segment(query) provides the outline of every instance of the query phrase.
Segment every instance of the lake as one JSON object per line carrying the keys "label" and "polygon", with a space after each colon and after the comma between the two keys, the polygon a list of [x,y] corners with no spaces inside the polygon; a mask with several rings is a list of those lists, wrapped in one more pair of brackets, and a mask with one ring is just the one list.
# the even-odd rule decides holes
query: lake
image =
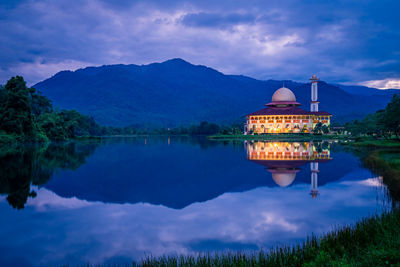
{"label": "lake", "polygon": [[134,138],[111,138],[98,141],[87,141],[53,144],[46,146],[27,145],[23,147],[2,149],[0,153],[0,266],[31,266],[86,263],[127,263],[148,256],[187,254],[202,252],[251,251],[300,242],[312,234],[319,235],[341,226],[350,224],[361,218],[390,209],[391,203],[381,179],[362,166],[360,159],[348,149],[336,143],[314,142],[210,141],[204,138],[174,137],[140,137]]}

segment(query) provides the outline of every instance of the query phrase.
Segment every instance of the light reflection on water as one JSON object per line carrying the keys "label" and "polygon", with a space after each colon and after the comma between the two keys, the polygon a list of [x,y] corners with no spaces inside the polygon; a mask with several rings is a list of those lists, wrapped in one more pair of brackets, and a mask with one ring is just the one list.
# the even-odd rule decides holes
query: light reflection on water
{"label": "light reflection on water", "polygon": [[[193,140],[147,138],[143,139],[111,141],[99,145],[88,154],[79,144],[73,149],[54,148],[35,154],[35,159],[45,159],[38,168],[42,171],[51,169],[51,177],[42,184],[38,182],[26,192],[36,191],[37,197],[29,197],[24,209],[20,210],[12,209],[5,195],[0,198],[1,221],[0,226],[0,263],[18,262],[24,265],[75,263],[129,262],[149,254],[156,255],[228,250],[251,250],[302,241],[310,233],[321,234],[337,226],[349,224],[358,219],[389,208],[385,188],[378,177],[374,178],[370,171],[362,168],[358,159],[338,146],[326,143],[248,142],[235,144]],[[68,160],[44,166],[52,158],[60,157],[70,151]],[[10,173],[1,169],[1,173],[21,177],[21,173]],[[39,172],[35,169],[27,175],[33,175]],[[3,155],[3,159],[9,159],[10,155]],[[62,151],[61,156],[53,151]],[[3,192],[6,184],[2,182]]]}

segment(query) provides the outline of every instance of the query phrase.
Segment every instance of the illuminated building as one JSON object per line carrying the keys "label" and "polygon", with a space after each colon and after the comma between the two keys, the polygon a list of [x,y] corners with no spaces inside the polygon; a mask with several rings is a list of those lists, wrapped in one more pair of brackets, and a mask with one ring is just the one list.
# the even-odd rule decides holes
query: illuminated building
{"label": "illuminated building", "polygon": [[296,101],[296,96],[290,89],[283,87],[275,91],[273,95],[270,103],[266,104],[267,107],[253,113],[246,115],[246,123],[244,129],[245,134],[260,134],[283,133],[312,133],[318,123],[321,123],[321,127],[325,126],[330,127],[330,122],[331,114],[327,112],[318,110],[318,89],[317,84],[319,79],[314,74],[311,80],[311,111],[307,111],[300,108],[301,104]]}
{"label": "illuminated building", "polygon": [[293,183],[301,166],[310,163],[311,175],[311,189],[310,193],[314,199],[318,194],[318,163],[322,163],[331,160],[329,146],[324,147],[321,143],[316,144],[308,142],[280,142],[258,141],[246,141],[247,158],[251,161],[264,166],[270,172],[275,183],[282,187],[286,187]]}

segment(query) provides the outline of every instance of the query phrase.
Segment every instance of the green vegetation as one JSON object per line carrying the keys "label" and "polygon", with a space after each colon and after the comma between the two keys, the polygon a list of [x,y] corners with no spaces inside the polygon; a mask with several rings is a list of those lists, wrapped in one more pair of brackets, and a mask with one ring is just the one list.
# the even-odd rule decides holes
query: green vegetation
{"label": "green vegetation", "polygon": [[372,136],[379,138],[391,139],[393,136],[396,140],[400,140],[400,95],[395,94],[384,110],[380,110],[373,114],[367,115],[364,119],[360,121],[356,120],[350,123],[347,123],[345,126],[346,131],[350,132],[354,136],[359,136],[363,135]]}
{"label": "green vegetation", "polygon": [[328,126],[324,125],[320,122],[318,122],[315,126],[313,130],[314,133],[319,134],[323,134],[321,133],[328,134],[330,130]]}
{"label": "green vegetation", "polygon": [[347,144],[354,146],[355,147],[361,147],[380,148],[378,147],[387,148],[400,148],[400,142],[396,139],[380,139],[369,137],[358,137],[352,142]]}
{"label": "green vegetation", "polygon": [[0,87],[0,143],[27,142],[41,142],[51,140],[64,140],[80,136],[101,134],[104,128],[99,125],[90,117],[81,114],[75,111],[70,111],[64,110],[60,111],[54,110],[50,101],[44,96],[33,88],[28,88],[24,79],[20,76],[16,76],[11,78],[4,87]]}
{"label": "green vegetation", "polygon": [[400,201],[400,151],[397,149],[378,149],[380,150],[375,150],[367,154],[363,159],[363,164],[374,172],[382,176],[384,184],[386,184],[390,193],[391,197],[394,201]]}

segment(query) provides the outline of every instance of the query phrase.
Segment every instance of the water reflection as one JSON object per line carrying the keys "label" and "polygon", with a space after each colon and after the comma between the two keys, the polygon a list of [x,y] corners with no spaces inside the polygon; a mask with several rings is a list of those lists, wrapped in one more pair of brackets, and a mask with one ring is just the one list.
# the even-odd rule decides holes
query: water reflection
{"label": "water reflection", "polygon": [[7,202],[14,208],[19,209],[23,209],[29,197],[35,198],[37,194],[36,191],[30,189],[32,184],[38,186],[46,184],[57,170],[74,170],[85,163],[86,158],[93,153],[98,144],[92,142],[90,143],[73,143],[53,144],[40,146],[36,145],[31,145],[16,147],[10,147],[2,149],[0,153],[0,195],[7,195]]}
{"label": "water reflection", "polygon": [[292,184],[296,177],[296,173],[300,172],[300,166],[310,163],[311,177],[311,189],[310,193],[313,198],[316,198],[318,194],[318,181],[319,163],[324,163],[332,159],[330,156],[330,144],[327,142],[320,142],[316,143],[312,142],[281,142],[259,141],[245,141],[247,153],[247,158],[251,161],[264,166],[272,175],[272,177],[276,184],[282,187],[286,187]]}
{"label": "water reflection", "polygon": [[[9,203],[15,208],[22,209],[28,198],[37,196],[35,190],[30,189],[30,185],[42,186],[62,197],[109,203],[148,203],[181,209],[196,202],[208,201],[228,192],[243,192],[260,187],[288,186],[296,184],[311,183],[311,195],[315,198],[318,194],[318,186],[341,179],[358,168],[359,162],[355,157],[336,148],[337,160],[331,160],[331,145],[327,143],[246,141],[244,150],[242,142],[213,142],[203,138],[186,138],[182,137],[164,138],[153,138],[134,138],[106,139],[99,142],[87,142],[52,144],[48,146],[28,146],[3,150],[0,154],[0,194],[5,194]],[[273,178],[265,179],[265,171],[254,167],[254,162],[266,168]],[[318,181],[318,173],[321,169],[322,175]],[[251,162],[242,160],[247,157]],[[305,167],[310,162],[310,168]],[[324,163],[322,168],[318,163]]]}
{"label": "water reflection", "polygon": [[[331,230],[333,226],[350,224],[358,219],[381,211],[380,201],[383,197],[381,180],[374,179],[371,172],[361,166],[359,159],[338,145],[325,143],[284,142],[280,143],[258,142],[213,142],[205,139],[148,137],[136,138],[108,139],[98,142],[59,144],[43,147],[28,146],[24,148],[2,150],[0,154],[0,191],[8,198],[0,197],[0,266],[58,266],[64,264],[76,265],[90,262],[94,264],[124,264],[151,254],[156,256],[181,253],[186,254],[208,251],[268,249],[279,244],[293,244],[302,240],[311,233],[320,234]],[[316,201],[309,197],[310,183],[313,191],[322,191]],[[12,208],[10,204],[16,208],[26,207],[18,211]]]}

